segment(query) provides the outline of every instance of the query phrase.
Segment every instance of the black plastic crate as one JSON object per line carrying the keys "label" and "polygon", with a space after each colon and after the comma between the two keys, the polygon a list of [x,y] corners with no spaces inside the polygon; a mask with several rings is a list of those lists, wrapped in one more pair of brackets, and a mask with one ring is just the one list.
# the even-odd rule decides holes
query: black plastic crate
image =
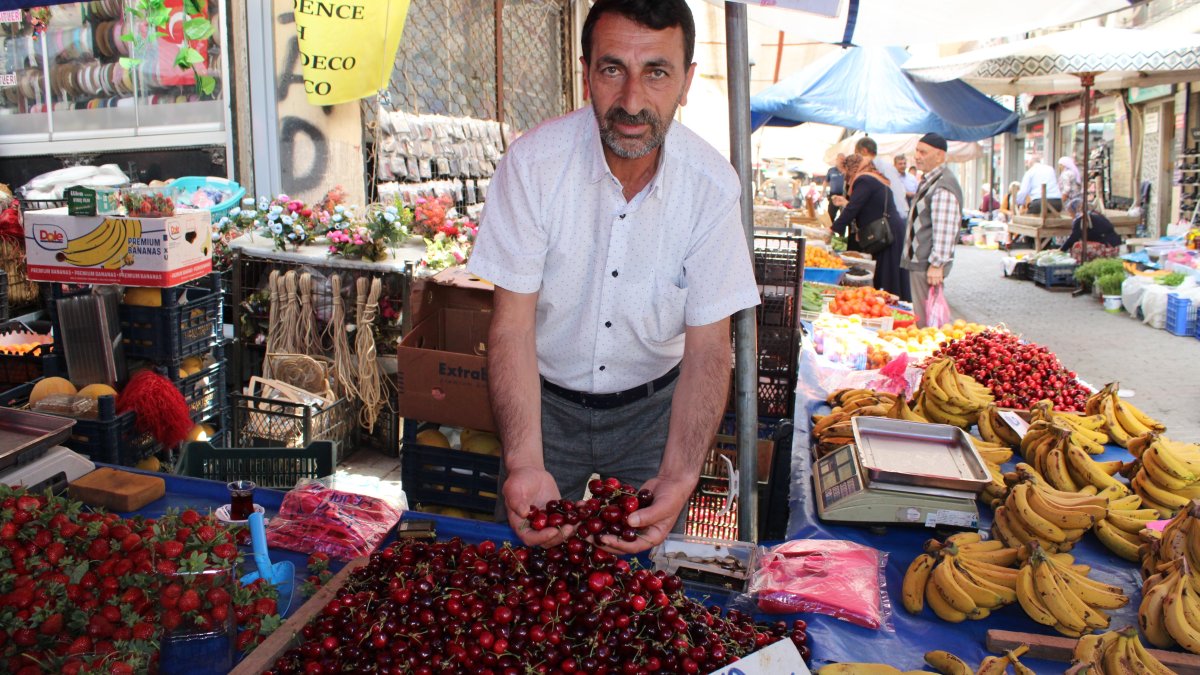
{"label": "black plastic crate", "polygon": [[1014,264],[1012,272],[1004,274],[1006,277],[1017,280],[1031,280],[1031,274],[1030,270],[1032,266],[1027,261],[1019,261]]}
{"label": "black plastic crate", "polygon": [[[162,448],[153,437],[136,429],[136,414],[131,411],[118,414],[115,410],[116,400],[110,396],[103,396],[98,399],[98,419],[76,419],[70,437],[63,445],[89,457],[92,461],[127,466],[132,466],[142,459],[158,452]],[[36,381],[27,383],[0,394],[0,406],[25,409]]]}
{"label": "black plastic crate", "polygon": [[1046,287],[1074,287],[1076,283],[1074,277],[1075,265],[1069,264],[1068,265],[1030,266],[1030,275],[1035,284]]}
{"label": "black plastic crate", "polygon": [[51,376],[59,374],[58,360],[51,344],[44,344],[36,347],[28,353],[22,354],[0,354],[0,390],[11,388],[39,379],[44,376]]}
{"label": "black plastic crate", "polygon": [[756,308],[757,325],[762,326],[792,328],[798,326],[798,317],[796,313],[796,296],[791,294],[775,292],[764,292],[761,296],[761,303]]}
{"label": "black plastic crate", "polygon": [[795,396],[796,383],[794,374],[782,376],[775,376],[764,374],[760,372],[758,380],[758,408],[760,417],[771,417],[792,418]]}
{"label": "black plastic crate", "polygon": [[758,331],[757,359],[759,373],[775,376],[786,376],[794,379],[797,363],[800,335],[798,329],[790,328],[764,327],[759,326]]}
{"label": "black plastic crate", "polygon": [[401,418],[397,413],[384,406],[375,424],[374,431],[369,433],[365,428],[360,427],[358,443],[359,447],[369,448],[389,457],[399,457],[401,437]]}
{"label": "black plastic crate", "polygon": [[222,346],[218,345],[205,354],[192,355],[195,357],[211,359],[212,362],[205,365],[197,372],[187,375],[182,375],[183,360],[173,360],[169,363],[157,365],[157,369],[168,377],[180,391],[188,405],[191,418],[195,421],[211,418],[227,406],[227,367]]}
{"label": "black plastic crate", "polygon": [[210,275],[191,283],[176,287],[162,289],[162,307],[146,307],[121,304],[119,308],[120,322],[126,358],[170,362],[201,353],[211,348],[221,336],[223,294],[221,288],[219,275]]}
{"label": "black plastic crate", "polygon": [[405,419],[401,456],[402,483],[410,504],[428,504],[452,507],[484,514],[494,514],[497,498],[497,484],[500,467],[500,457],[420,444],[415,440],[421,423]]}
{"label": "black plastic crate", "polygon": [[804,275],[804,257],[805,241],[803,237],[787,235],[756,235],[754,239],[753,256],[755,275],[759,287],[776,286],[792,295],[799,295]]}
{"label": "black plastic crate", "polygon": [[336,444],[329,441],[315,441],[303,447],[243,448],[218,448],[207,442],[192,442],[185,444],[177,465],[177,472],[187,476],[225,482],[236,480],[252,480],[261,488],[291,489],[302,478],[316,479],[331,475],[336,465]]}
{"label": "black plastic crate", "polygon": [[280,448],[303,448],[316,441],[330,441],[334,443],[337,453],[336,461],[340,462],[351,443],[357,424],[354,407],[349,399],[341,398],[331,405],[321,408],[283,400],[236,394],[230,396],[232,412],[230,431],[232,444],[237,447]]}

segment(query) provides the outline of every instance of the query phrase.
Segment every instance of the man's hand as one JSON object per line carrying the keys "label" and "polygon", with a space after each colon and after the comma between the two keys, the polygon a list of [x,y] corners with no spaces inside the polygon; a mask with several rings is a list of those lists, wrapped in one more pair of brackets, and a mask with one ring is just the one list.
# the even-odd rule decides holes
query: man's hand
{"label": "man's hand", "polygon": [[680,513],[684,510],[698,480],[698,476],[690,481],[673,480],[660,475],[646,482],[642,487],[651,490],[654,494],[654,501],[651,506],[641,509],[629,515],[628,520],[629,526],[640,531],[638,539],[632,542],[626,542],[613,535],[603,535],[597,543],[603,548],[615,554],[635,554],[662,543],[674,527]]}
{"label": "man's hand", "polygon": [[834,195],[830,197],[831,203],[836,206],[841,207],[845,207],[848,203],[848,199],[841,195]]}
{"label": "man's hand", "polygon": [[560,498],[560,492],[552,475],[543,469],[529,467],[518,469],[508,474],[503,487],[503,495],[508,513],[509,524],[525,545],[550,547],[560,544],[574,533],[574,526],[567,525],[557,528],[548,528],[538,531],[532,530],[526,520],[531,506],[544,507],[547,502]]}
{"label": "man's hand", "polygon": [[943,271],[941,267],[931,266],[927,270],[926,276],[928,285],[931,287],[940,286],[943,282]]}

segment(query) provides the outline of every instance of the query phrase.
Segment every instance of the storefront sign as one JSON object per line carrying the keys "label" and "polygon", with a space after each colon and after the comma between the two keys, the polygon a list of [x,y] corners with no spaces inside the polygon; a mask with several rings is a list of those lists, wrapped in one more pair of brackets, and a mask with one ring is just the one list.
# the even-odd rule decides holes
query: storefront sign
{"label": "storefront sign", "polygon": [[307,99],[311,105],[329,105],[352,101],[375,94],[388,84],[409,8],[409,0],[366,1],[320,0],[292,0]]}
{"label": "storefront sign", "polygon": [[16,73],[0,73],[0,88],[7,88],[17,86],[17,77]]}
{"label": "storefront sign", "polygon": [[1171,95],[1172,91],[1171,85],[1159,85],[1148,87],[1131,87],[1129,93],[1129,103],[1134,104]]}
{"label": "storefront sign", "polygon": [[1158,133],[1159,127],[1160,113],[1156,111],[1151,113],[1147,113],[1145,116],[1144,131],[1145,134],[1151,134]]}
{"label": "storefront sign", "polygon": [[0,11],[0,23],[18,23],[22,22],[22,11],[18,9],[16,10],[10,10]]}

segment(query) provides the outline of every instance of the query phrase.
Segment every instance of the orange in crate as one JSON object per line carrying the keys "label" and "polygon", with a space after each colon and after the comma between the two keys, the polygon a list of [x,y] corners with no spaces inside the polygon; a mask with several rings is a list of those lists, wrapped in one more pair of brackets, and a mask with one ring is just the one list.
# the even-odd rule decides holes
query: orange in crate
{"label": "orange in crate", "polygon": [[835,269],[846,269],[848,265],[839,257],[822,248],[814,246],[805,247],[805,267]]}

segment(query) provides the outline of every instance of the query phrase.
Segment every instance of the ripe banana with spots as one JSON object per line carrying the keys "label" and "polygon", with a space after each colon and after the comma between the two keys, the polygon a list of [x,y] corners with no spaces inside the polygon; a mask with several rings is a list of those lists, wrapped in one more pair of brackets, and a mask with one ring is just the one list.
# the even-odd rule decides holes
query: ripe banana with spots
{"label": "ripe banana with spots", "polygon": [[1039,546],[1034,545],[1029,559],[1018,573],[1016,591],[1019,604],[1034,621],[1053,627],[1061,633],[1075,637],[1108,627],[1110,619],[1104,610],[1122,607],[1130,601],[1120,588],[1092,580],[1087,575],[1068,564],[1049,555]]}
{"label": "ripe banana with spots", "polygon": [[978,533],[960,533],[941,541],[932,538],[924,544],[925,552],[917,556],[906,570],[902,584],[902,598],[905,609],[911,613],[920,613],[927,604],[940,619],[953,622],[984,618],[994,610],[1017,601],[1015,589],[1016,570],[1006,566],[1016,563],[1017,551],[997,541],[983,541]]}
{"label": "ripe banana with spots", "polygon": [[916,398],[918,408],[917,413],[933,422],[952,425],[967,429],[976,424],[979,414],[994,398],[989,390],[969,376],[959,373],[952,358],[946,357],[931,362],[926,365]]}
{"label": "ripe banana with spots", "polygon": [[1149,652],[1139,639],[1137,629],[1131,627],[1123,630],[1083,636],[1076,644],[1073,652],[1071,673],[1091,672],[1097,675],[1120,675],[1126,673],[1137,673],[1147,675],[1169,675],[1173,672]]}
{"label": "ripe banana with spots", "polygon": [[999,408],[994,404],[989,404],[980,413],[978,423],[980,434],[985,440],[1005,445],[1011,448],[1016,448],[1020,447],[1022,439],[999,415]]}
{"label": "ripe banana with spots", "polygon": [[1097,495],[1084,495],[1056,489],[1046,480],[1036,479],[1024,464],[1018,466],[1019,482],[1010,489],[1003,505],[995,510],[993,522],[994,534],[1008,545],[1016,547],[1034,540],[1049,552],[1067,551],[1097,522],[1108,514],[1107,498]]}

